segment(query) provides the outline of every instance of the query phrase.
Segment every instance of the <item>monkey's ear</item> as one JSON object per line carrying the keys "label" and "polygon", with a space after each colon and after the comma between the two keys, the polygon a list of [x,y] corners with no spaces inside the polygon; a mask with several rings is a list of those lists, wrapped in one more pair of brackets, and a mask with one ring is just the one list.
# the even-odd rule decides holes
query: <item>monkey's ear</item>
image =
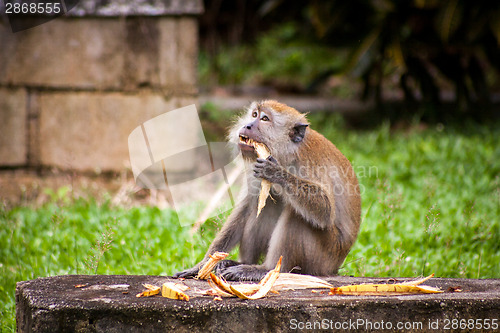
{"label": "monkey's ear", "polygon": [[296,123],[294,127],[290,133],[291,140],[296,143],[298,143],[302,141],[305,135],[306,129],[309,125],[308,124],[300,123]]}

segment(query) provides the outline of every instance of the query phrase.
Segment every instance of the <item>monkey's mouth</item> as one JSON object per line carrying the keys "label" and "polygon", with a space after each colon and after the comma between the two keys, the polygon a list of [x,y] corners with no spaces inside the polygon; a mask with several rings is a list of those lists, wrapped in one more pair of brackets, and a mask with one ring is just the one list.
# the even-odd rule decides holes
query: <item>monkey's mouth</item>
{"label": "monkey's mouth", "polygon": [[263,144],[259,142],[254,140],[243,134],[240,134],[239,137],[239,145],[242,150],[249,151],[255,151],[255,148],[256,144]]}

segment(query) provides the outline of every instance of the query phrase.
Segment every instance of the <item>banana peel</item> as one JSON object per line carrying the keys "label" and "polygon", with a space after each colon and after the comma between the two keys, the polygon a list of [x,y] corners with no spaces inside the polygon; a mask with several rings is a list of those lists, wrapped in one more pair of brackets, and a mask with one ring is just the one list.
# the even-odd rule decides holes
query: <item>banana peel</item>
{"label": "banana peel", "polygon": [[261,281],[265,281],[261,284],[259,282],[260,288],[258,291],[251,295],[247,295],[242,292],[234,286],[230,285],[230,288],[233,293],[240,298],[245,299],[258,299],[263,297],[267,295],[267,294],[271,289],[278,278],[280,274],[280,271],[282,258],[281,256],[274,270],[269,271],[266,275]]}
{"label": "banana peel", "polygon": [[156,295],[161,293],[161,296],[166,297],[171,299],[175,299],[189,301],[189,296],[184,293],[185,290],[189,289],[189,287],[184,285],[179,284],[170,282],[166,282],[160,287],[154,285],[148,284],[142,284],[147,289],[136,295],[136,297],[148,297]]}
{"label": "banana peel", "polygon": [[143,284],[143,286],[147,289],[136,295],[136,297],[147,297],[155,295],[160,293],[160,287],[149,284]]}
{"label": "banana peel", "polygon": [[401,295],[409,294],[432,293],[442,293],[443,291],[437,288],[421,284],[434,276],[434,274],[430,275],[431,276],[416,280],[393,284],[369,284],[351,285],[331,288],[329,294],[330,295]]}
{"label": "banana peel", "polygon": [[201,279],[206,280],[210,277],[210,273],[215,267],[218,262],[226,258],[229,254],[225,252],[216,252],[211,255],[209,255],[209,259],[203,266],[199,271],[195,279]]}
{"label": "banana peel", "polygon": [[272,288],[279,276],[281,267],[282,257],[280,257],[275,268],[267,273],[265,277],[261,280],[259,284],[246,284],[232,285],[223,279],[218,277],[214,274],[210,272],[210,277],[209,284],[222,296],[236,296],[242,299],[257,299],[265,297]]}

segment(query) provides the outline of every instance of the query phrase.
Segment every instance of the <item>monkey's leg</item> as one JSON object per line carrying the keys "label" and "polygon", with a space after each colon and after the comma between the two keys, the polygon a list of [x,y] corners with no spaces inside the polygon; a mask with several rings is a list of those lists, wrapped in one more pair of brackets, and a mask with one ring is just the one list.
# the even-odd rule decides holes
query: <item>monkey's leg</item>
{"label": "monkey's leg", "polygon": [[272,268],[276,263],[280,256],[283,256],[281,271],[304,274],[319,275],[328,275],[334,272],[338,261],[336,257],[339,255],[334,238],[328,231],[319,229],[312,226],[301,216],[297,214],[294,208],[288,206],[283,212],[273,233],[272,234],[269,247],[264,264],[265,267]]}
{"label": "monkey's leg", "polygon": [[[227,280],[232,280],[260,281],[265,274],[270,270],[274,268],[278,259],[271,266],[257,265],[260,258],[268,253],[269,243],[270,238],[282,214],[283,208],[283,202],[277,197],[275,202],[267,207],[262,213],[258,221],[249,221],[245,227],[243,235],[240,242],[239,252],[241,264],[237,266],[227,268],[221,273]],[[251,214],[250,218],[255,217],[256,205],[256,200],[251,203],[254,208]]]}
{"label": "monkey's leg", "polygon": [[247,281],[260,281],[268,271],[274,268],[280,256],[283,256],[282,268],[282,272],[289,272],[296,266],[305,266],[307,262],[312,260],[322,251],[318,251],[317,237],[311,233],[312,227],[301,218],[297,217],[290,207],[287,207],[278,218],[277,224],[274,229],[269,231],[271,235],[264,264],[260,265],[250,265],[244,264],[227,268],[222,274],[226,280]]}
{"label": "monkey's leg", "polygon": [[235,207],[224,226],[210,246],[203,260],[191,268],[174,274],[173,278],[192,278],[196,276],[199,270],[209,258],[209,255],[218,251],[221,252],[228,252],[240,242],[243,232],[245,223],[249,216],[249,210],[247,205],[243,204],[239,206]]}

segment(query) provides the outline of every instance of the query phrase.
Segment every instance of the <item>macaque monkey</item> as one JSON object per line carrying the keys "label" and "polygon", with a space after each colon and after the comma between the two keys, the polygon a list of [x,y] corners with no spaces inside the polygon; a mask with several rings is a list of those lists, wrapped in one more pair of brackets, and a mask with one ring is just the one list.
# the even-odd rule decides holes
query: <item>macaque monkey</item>
{"label": "macaque monkey", "polygon": [[[248,187],[247,196],[239,202],[209,248],[205,258],[191,269],[176,273],[174,277],[194,277],[213,252],[220,251],[228,252],[239,244],[240,262],[224,260],[216,267],[216,272],[228,280],[259,280],[276,265],[279,258],[283,256],[282,271],[323,276],[335,274],[344,261],[357,236],[360,224],[361,202],[357,178],[348,159],[329,141],[322,135],[310,128],[305,116],[293,108],[275,101],[269,100],[258,103],[254,102],[231,130],[229,136],[231,142],[238,144],[245,162]],[[262,179],[271,182],[271,193],[261,213],[257,214],[258,200]],[[265,145],[271,154],[267,159],[258,158],[255,147],[256,142]]]}

